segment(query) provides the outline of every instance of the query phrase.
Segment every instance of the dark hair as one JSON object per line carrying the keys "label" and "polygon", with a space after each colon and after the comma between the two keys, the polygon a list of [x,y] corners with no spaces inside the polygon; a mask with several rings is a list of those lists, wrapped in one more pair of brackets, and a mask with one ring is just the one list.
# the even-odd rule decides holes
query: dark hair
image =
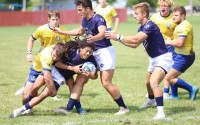
{"label": "dark hair", "polygon": [[62,56],[64,54],[65,50],[65,43],[58,42],[58,44],[57,42],[53,48],[53,50],[55,50],[57,54],[57,56]]}
{"label": "dark hair", "polygon": [[88,43],[86,39],[81,40],[79,43],[78,41],[79,45],[79,48],[83,48],[82,49],[86,47],[89,47],[93,49],[94,51],[95,48],[94,43]]}
{"label": "dark hair", "polygon": [[92,11],[92,4],[91,0],[75,0],[74,4],[77,6],[83,5],[82,6],[84,7],[82,8],[86,8],[89,7]]}
{"label": "dark hair", "polygon": [[178,11],[178,13],[179,11],[181,15],[185,15],[186,17],[186,11],[184,7],[182,6],[178,6],[174,8],[173,11],[174,12]]}
{"label": "dark hair", "polygon": [[95,48],[93,43],[87,43],[87,40],[85,39],[81,40],[79,39],[75,39],[77,40],[72,40],[66,43],[65,46],[65,55],[69,60],[68,52],[73,50],[76,49],[88,47],[91,47],[94,51]]}

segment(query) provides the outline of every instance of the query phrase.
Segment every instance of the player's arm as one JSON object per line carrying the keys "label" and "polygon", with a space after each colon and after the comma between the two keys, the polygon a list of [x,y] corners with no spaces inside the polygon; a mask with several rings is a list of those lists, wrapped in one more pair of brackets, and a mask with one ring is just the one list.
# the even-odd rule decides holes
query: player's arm
{"label": "player's arm", "polygon": [[82,26],[80,26],[80,27],[73,30],[67,31],[61,30],[60,28],[56,27],[54,30],[54,32],[65,35],[72,36],[83,35],[84,34],[84,30]]}
{"label": "player's arm", "polygon": [[55,64],[55,66],[61,69],[70,70],[76,73],[81,73],[81,67],[80,69],[81,65],[73,66],[72,66],[65,64],[60,60],[61,61],[57,61]]}
{"label": "player's arm", "polygon": [[98,29],[99,33],[94,36],[91,35],[87,37],[87,42],[92,43],[95,41],[101,40],[105,38],[105,35],[104,35],[107,28],[105,27],[107,26],[101,25],[97,27],[99,28]]}
{"label": "player's arm", "polygon": [[119,25],[119,17],[117,16],[114,17],[115,23],[114,27],[113,32],[117,33],[117,32]]}
{"label": "player's arm", "polygon": [[169,45],[179,48],[183,47],[185,42],[186,42],[186,38],[188,37],[185,36],[180,36],[182,37],[178,37],[177,40],[173,40],[169,39],[165,40],[165,44],[168,45]]}
{"label": "player's arm", "polygon": [[28,41],[27,50],[27,54],[26,59],[28,62],[32,62],[33,58],[31,52],[32,54],[32,50],[34,43],[35,40],[31,37],[33,36],[31,36]]}
{"label": "player's arm", "polygon": [[92,72],[85,72],[84,75],[85,75],[91,79],[94,80],[98,78],[97,69],[95,68],[96,69]]}
{"label": "player's arm", "polygon": [[44,78],[44,82],[45,80],[46,85],[48,88],[52,93],[51,97],[52,96],[53,97],[57,95],[57,93],[54,83],[53,79],[51,75],[51,72],[48,70],[43,70]]}
{"label": "player's arm", "polygon": [[138,32],[136,35],[132,36],[124,36],[114,33],[115,32],[106,31],[105,36],[107,37],[105,38],[112,39],[118,41],[119,41],[126,46],[133,48],[136,48],[137,47],[144,41],[148,38],[147,34],[146,34],[143,32]]}

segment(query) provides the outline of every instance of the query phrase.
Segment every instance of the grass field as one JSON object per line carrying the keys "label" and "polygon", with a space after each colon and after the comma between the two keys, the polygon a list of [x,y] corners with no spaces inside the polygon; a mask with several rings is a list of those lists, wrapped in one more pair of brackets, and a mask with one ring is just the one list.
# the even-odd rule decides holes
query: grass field
{"label": "grass field", "polygon": [[[14,125],[12,124],[21,125],[33,125],[37,124],[42,125],[51,125],[55,124],[62,125],[130,125],[157,125],[159,124],[166,125],[170,124],[175,125],[191,125],[193,124],[200,125],[200,94],[197,95],[197,99],[193,101],[188,100],[188,94],[186,91],[179,89],[180,100],[171,100],[165,101],[165,109],[167,117],[171,117],[171,120],[159,121],[152,121],[151,119],[156,113],[156,108],[152,108],[145,110],[140,110],[139,108],[147,99],[143,96],[146,94],[145,81],[145,76],[148,63],[148,58],[142,46],[136,49],[132,49],[124,46],[117,42],[112,42],[116,49],[117,53],[117,64],[113,81],[120,89],[120,90],[125,102],[130,109],[130,113],[122,116],[116,116],[112,115],[118,110],[118,107],[102,86],[99,79],[94,81],[90,80],[85,86],[81,101],[84,108],[91,110],[87,115],[81,116],[76,113],[71,114],[68,116],[61,116],[53,112],[53,109],[67,104],[69,93],[67,86],[62,86],[59,91],[59,98],[62,100],[55,101],[50,98],[48,98],[34,108],[34,114],[30,116],[23,116],[12,119],[8,118],[11,112],[15,109],[21,106],[21,96],[15,96],[15,91],[22,87],[29,69],[30,63],[27,63],[25,59],[26,55],[26,51],[27,41],[30,35],[38,26],[26,26],[22,27],[0,27],[0,55],[1,59],[0,74],[0,124],[3,125],[7,124]],[[199,72],[200,68],[200,42],[200,24],[199,26],[200,16],[188,17],[188,20],[193,24],[195,36],[194,39],[194,49],[196,52],[196,61],[188,71],[180,77],[183,78],[190,83],[196,86],[200,86],[200,76]],[[136,33],[138,26],[134,21],[133,18],[129,18],[129,21],[125,23],[121,23],[119,29],[119,33],[124,34],[132,34]],[[34,54],[39,48],[39,41],[35,41]],[[68,29],[72,29],[79,25],[64,25]]]}

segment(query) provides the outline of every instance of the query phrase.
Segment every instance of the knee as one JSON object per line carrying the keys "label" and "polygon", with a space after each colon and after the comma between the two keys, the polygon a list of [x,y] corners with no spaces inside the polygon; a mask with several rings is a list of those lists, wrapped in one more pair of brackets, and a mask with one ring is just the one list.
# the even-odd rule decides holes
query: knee
{"label": "knee", "polygon": [[102,81],[102,84],[105,89],[107,89],[113,84],[107,81]]}

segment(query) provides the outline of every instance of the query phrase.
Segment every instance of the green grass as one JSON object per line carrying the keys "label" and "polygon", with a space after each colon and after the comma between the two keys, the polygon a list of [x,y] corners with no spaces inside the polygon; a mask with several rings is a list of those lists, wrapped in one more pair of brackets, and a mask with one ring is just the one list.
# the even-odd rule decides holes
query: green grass
{"label": "green grass", "polygon": [[[80,125],[122,125],[131,124],[143,125],[147,124],[156,125],[160,124],[165,125],[171,124],[180,125],[178,124],[189,125],[193,124],[200,125],[200,98],[198,94],[197,100],[193,101],[188,100],[188,93],[180,88],[179,91],[180,101],[174,100],[165,101],[165,110],[167,116],[173,119],[172,121],[152,121],[151,119],[156,113],[156,108],[152,108],[145,110],[139,110],[139,108],[146,100],[144,96],[146,92],[145,84],[145,76],[148,63],[148,58],[142,46],[136,49],[126,47],[117,42],[112,42],[116,49],[117,55],[117,64],[113,81],[113,83],[119,87],[125,102],[130,110],[129,114],[122,116],[114,116],[113,114],[118,110],[117,106],[113,100],[101,85],[100,80],[90,80],[85,86],[83,94],[81,98],[82,105],[91,111],[85,116],[81,116],[76,113],[74,113],[68,116],[60,116],[53,112],[53,109],[67,104],[69,93],[67,86],[62,86],[59,91],[59,95],[60,101],[55,101],[49,98],[46,99],[40,104],[34,108],[34,114],[30,116],[22,116],[10,120],[8,117],[13,110],[21,106],[21,96],[15,96],[15,91],[22,87],[29,69],[30,63],[27,63],[25,59],[26,55],[26,51],[27,41],[30,35],[38,26],[25,26],[23,27],[0,27],[0,55],[1,59],[0,74],[0,125],[8,124],[33,125],[37,124]],[[192,24],[194,28],[194,48],[196,52],[196,58],[195,62],[189,70],[181,76],[181,77],[193,85],[199,86],[200,80],[199,74],[200,66],[199,52],[200,48],[200,27],[199,22],[200,16],[196,17],[188,17],[188,19]],[[119,33],[124,34],[136,34],[138,26],[132,18],[129,18],[129,21],[125,23],[121,23],[119,29]],[[39,48],[39,41],[36,41],[33,52],[35,53]],[[79,25],[65,25],[66,29],[71,29]]]}

